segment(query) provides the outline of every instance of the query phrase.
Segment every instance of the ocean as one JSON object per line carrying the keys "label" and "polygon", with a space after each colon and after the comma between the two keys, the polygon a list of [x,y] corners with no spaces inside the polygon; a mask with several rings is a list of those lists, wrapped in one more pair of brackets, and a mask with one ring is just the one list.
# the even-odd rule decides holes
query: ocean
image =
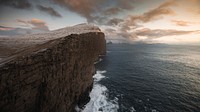
{"label": "ocean", "polygon": [[90,94],[91,99],[90,101],[81,112],[200,112],[200,46],[169,45],[159,44],[107,44],[107,53],[100,62],[96,64],[97,73],[94,76],[94,86]]}

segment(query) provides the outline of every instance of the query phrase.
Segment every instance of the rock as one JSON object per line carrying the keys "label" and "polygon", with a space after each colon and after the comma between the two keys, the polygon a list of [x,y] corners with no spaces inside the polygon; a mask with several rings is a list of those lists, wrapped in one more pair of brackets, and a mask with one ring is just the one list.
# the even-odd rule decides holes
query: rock
{"label": "rock", "polygon": [[[41,43],[37,44],[34,43],[27,47],[23,47],[23,50],[12,50],[9,55],[4,56],[4,58],[0,60],[0,110],[3,112],[73,112],[76,105],[82,106],[89,100],[88,95],[91,90],[93,81],[92,77],[95,72],[94,62],[98,59],[100,54],[105,54],[106,48],[106,43],[103,32],[102,34],[96,27],[95,31],[90,31],[86,26],[82,26],[78,25],[73,28],[77,28],[88,29],[82,33],[73,34],[77,32],[70,33],[72,34],[67,33],[66,36],[63,33],[61,37],[51,38],[46,40]],[[60,31],[54,31],[58,33]],[[37,37],[38,33],[35,37]]]}

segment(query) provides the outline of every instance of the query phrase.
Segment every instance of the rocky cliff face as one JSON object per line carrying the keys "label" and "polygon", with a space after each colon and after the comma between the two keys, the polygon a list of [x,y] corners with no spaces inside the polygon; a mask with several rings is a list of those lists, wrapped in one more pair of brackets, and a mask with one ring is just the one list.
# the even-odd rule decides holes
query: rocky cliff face
{"label": "rocky cliff face", "polygon": [[95,72],[94,63],[98,58],[99,54],[105,54],[105,50],[106,48],[104,34],[100,32],[93,31],[93,32],[88,31],[80,34],[73,34],[65,36],[55,39],[50,39],[38,45],[34,45],[23,50],[19,52],[14,53],[6,58],[1,60],[0,71],[0,111],[5,112],[73,112],[76,104],[80,104],[87,100],[88,91],[92,89],[91,88],[93,81],[92,77]]}

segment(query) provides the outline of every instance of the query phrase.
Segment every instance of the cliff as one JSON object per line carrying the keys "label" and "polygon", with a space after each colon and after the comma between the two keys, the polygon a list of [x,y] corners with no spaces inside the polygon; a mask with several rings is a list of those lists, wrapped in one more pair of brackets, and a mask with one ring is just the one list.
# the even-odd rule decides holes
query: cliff
{"label": "cliff", "polygon": [[85,102],[88,98],[88,93],[91,89],[93,81],[92,77],[95,72],[94,63],[98,58],[99,54],[105,54],[105,50],[106,48],[104,34],[98,29],[100,28],[90,25],[79,25],[77,26],[64,28],[62,29],[47,33],[41,34],[28,35],[19,37],[10,37],[0,38],[0,111],[5,112],[69,112],[74,111],[75,104],[80,104]]}

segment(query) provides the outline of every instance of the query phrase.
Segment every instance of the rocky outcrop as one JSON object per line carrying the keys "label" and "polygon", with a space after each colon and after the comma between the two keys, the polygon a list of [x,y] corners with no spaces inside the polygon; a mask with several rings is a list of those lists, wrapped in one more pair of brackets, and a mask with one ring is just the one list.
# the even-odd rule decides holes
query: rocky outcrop
{"label": "rocky outcrop", "polygon": [[0,71],[0,111],[5,112],[73,112],[76,104],[81,104],[88,100],[88,92],[91,88],[93,81],[92,77],[95,72],[94,63],[98,58],[99,54],[105,54],[105,41],[104,34],[101,32],[92,31],[94,32],[89,31],[84,33],[76,34],[73,33],[59,38],[49,40],[38,45],[34,45],[23,50],[19,52],[13,54],[1,60]]}

